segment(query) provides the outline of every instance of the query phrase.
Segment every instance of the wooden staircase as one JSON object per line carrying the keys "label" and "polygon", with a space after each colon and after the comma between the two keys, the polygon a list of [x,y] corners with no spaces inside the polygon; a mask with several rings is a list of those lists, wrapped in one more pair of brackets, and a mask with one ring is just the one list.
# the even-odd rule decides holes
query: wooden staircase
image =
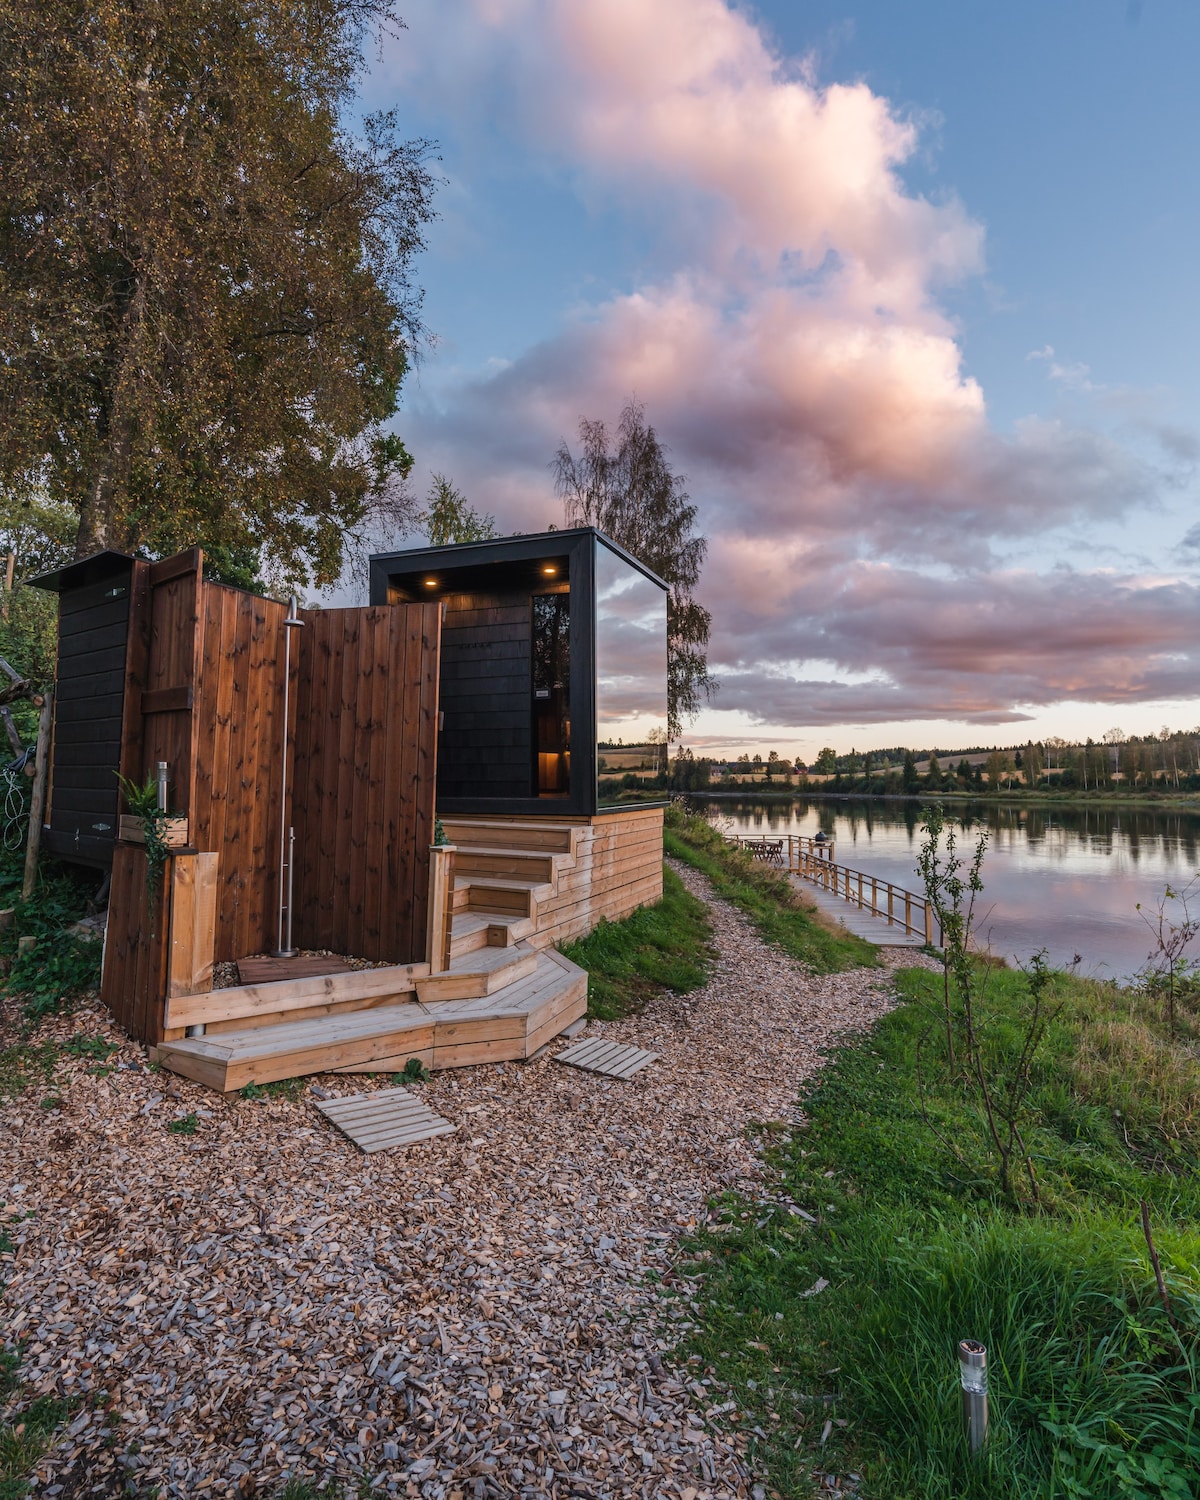
{"label": "wooden staircase", "polygon": [[[533,820],[503,823],[446,820],[456,843],[449,968],[432,974],[428,964],[398,966],[234,988],[167,1000],[167,1036],[156,1052],[162,1066],[223,1091],[312,1073],[398,1071],[414,1056],[431,1069],[525,1059],[587,1013],[587,974],[553,949],[542,909],[558,895],[560,879],[576,865],[575,827]],[[187,1036],[184,1029],[204,1027],[204,1034]]]}

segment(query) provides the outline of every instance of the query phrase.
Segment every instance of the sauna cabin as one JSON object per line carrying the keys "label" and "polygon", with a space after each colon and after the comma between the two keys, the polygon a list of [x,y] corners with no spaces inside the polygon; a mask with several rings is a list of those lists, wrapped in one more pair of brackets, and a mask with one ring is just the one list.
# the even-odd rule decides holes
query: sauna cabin
{"label": "sauna cabin", "polygon": [[590,527],[534,535],[374,555],[369,566],[373,604],[438,600],[444,607],[439,685],[440,724],[436,803],[440,815],[596,816],[641,799],[598,780],[599,746],[620,741],[632,745],[665,734],[667,722],[667,591],[665,583],[609,538]]}
{"label": "sauna cabin", "polygon": [[[662,896],[662,806],[599,795],[596,745],[618,738],[633,743],[666,726],[666,587],[600,532],[580,529],[486,543],[392,553],[371,559],[371,603],[359,608],[300,609],[204,579],[199,548],[153,562],[107,551],[34,580],[58,596],[60,629],[44,848],[112,873],[100,995],[118,1022],[166,1067],[223,1091],[311,1073],[393,1071],[415,1056],[433,1069],[531,1057],[587,1012],[587,975],[557,947]],[[139,785],[160,774],[174,839],[157,882],[148,866],[143,826],[124,803],[117,774]],[[439,818],[449,839],[435,845]]]}

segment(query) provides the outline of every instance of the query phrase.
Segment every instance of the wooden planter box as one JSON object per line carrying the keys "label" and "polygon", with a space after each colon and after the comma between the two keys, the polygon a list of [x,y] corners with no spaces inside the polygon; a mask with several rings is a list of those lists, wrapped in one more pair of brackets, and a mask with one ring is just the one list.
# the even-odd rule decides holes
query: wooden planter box
{"label": "wooden planter box", "polygon": [[[188,819],[181,817],[170,817],[162,824],[163,841],[171,848],[181,848],[187,846],[189,839]],[[123,813],[119,819],[118,838],[123,842],[145,844],[144,819]]]}

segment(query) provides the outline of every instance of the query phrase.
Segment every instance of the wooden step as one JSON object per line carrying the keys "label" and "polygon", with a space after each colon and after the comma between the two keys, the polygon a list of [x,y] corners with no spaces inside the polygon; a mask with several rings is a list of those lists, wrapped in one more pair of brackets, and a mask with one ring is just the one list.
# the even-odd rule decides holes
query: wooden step
{"label": "wooden step", "polygon": [[456,877],[453,910],[465,909],[475,911],[515,913],[522,916],[535,917],[539,903],[555,894],[555,888],[551,883],[513,879]]}
{"label": "wooden step", "polygon": [[533,972],[537,964],[538,952],[524,944],[510,946],[488,946],[451,959],[449,970],[417,982],[417,995],[422,1004],[492,995]]}
{"label": "wooden step", "polygon": [[506,849],[573,854],[578,830],[573,825],[522,819],[495,821],[451,817],[443,820],[447,835],[455,844],[492,849]]}
{"label": "wooden step", "polygon": [[433,1051],[434,1021],[427,1010],[416,1002],[334,1016],[161,1043],[157,1058],[164,1067],[228,1093],[252,1082],[263,1083],[325,1071],[334,1071],[346,1064],[374,1062],[381,1067],[388,1058],[419,1056]]}
{"label": "wooden step", "polygon": [[507,850],[458,845],[454,857],[454,872],[456,876],[476,876],[526,880],[552,884],[561,865],[573,863],[571,856],[511,849]]}
{"label": "wooden step", "polygon": [[508,948],[531,935],[536,927],[530,919],[515,914],[475,912],[465,909],[454,912],[452,920],[451,959],[487,947]]}
{"label": "wooden step", "polygon": [[491,996],[443,1001],[430,1008],[417,1002],[296,1022],[161,1043],[157,1056],[164,1067],[223,1091],[319,1072],[399,1072],[410,1057],[418,1057],[433,1069],[526,1058],[587,1011],[587,974],[555,951],[538,951],[528,972]]}

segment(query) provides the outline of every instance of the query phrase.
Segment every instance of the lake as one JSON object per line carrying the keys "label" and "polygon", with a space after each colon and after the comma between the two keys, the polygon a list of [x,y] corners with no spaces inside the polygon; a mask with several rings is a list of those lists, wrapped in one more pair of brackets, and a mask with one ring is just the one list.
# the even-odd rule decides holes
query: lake
{"label": "lake", "polygon": [[[976,934],[997,954],[1023,962],[1043,947],[1054,966],[1070,966],[1078,954],[1080,974],[1127,980],[1143,966],[1155,942],[1137,906],[1153,918],[1167,885],[1178,890],[1200,871],[1200,813],[1161,809],[1047,808],[977,802],[947,804],[947,819],[957,824],[964,857],[970,859],[978,832],[987,830],[989,842],[983,868],[984,891],[977,908]],[[750,835],[823,832],[836,839],[838,863],[919,891],[916,863],[921,839],[921,804],[863,799],[797,799],[772,803],[703,798],[712,815],[726,820],[728,832]],[[1200,907],[1200,886],[1192,909]]]}

